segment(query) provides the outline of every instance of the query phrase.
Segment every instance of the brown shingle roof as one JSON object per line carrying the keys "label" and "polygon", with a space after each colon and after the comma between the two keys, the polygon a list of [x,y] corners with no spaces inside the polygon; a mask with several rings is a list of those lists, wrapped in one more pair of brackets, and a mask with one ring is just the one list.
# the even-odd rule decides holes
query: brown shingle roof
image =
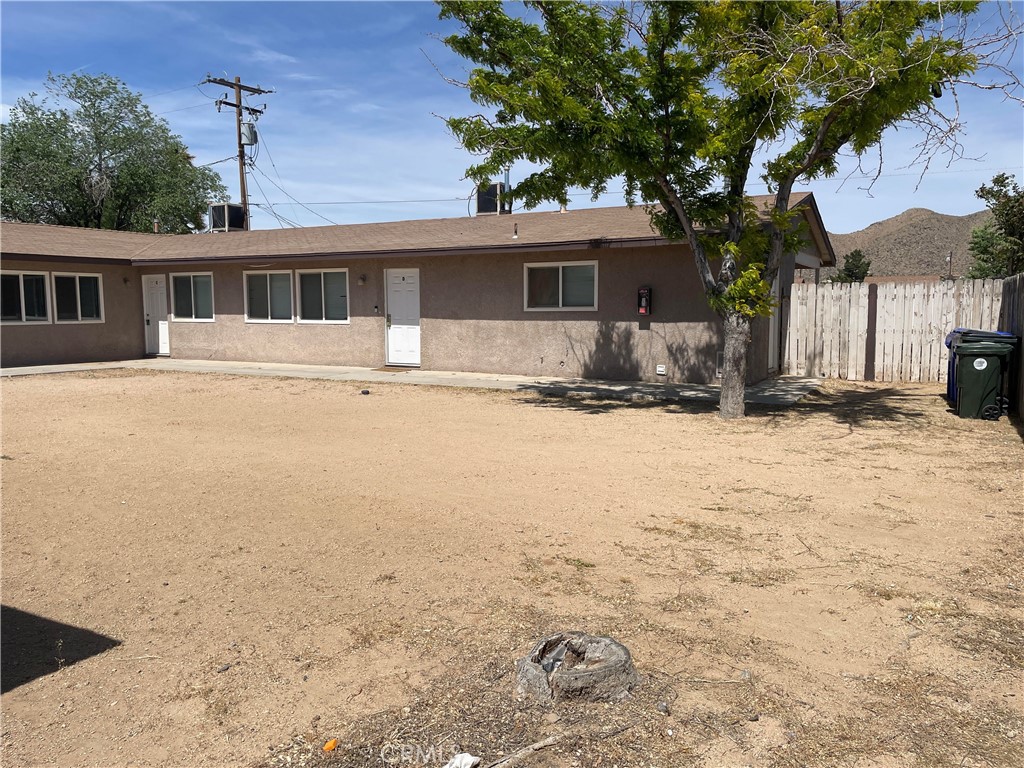
{"label": "brown shingle roof", "polygon": [[[270,257],[300,257],[334,255],[432,254],[512,249],[537,250],[546,247],[586,247],[598,239],[608,243],[666,242],[652,230],[649,217],[643,208],[611,207],[557,212],[545,212],[378,223],[193,235],[156,235],[5,222],[0,225],[0,250],[7,258],[18,255],[125,260],[142,263],[215,260],[220,261]],[[793,207],[808,200],[809,192],[793,194]],[[763,206],[770,198],[762,195],[754,200]]]}
{"label": "brown shingle roof", "polygon": [[0,222],[0,251],[6,256],[48,256],[121,261],[135,258],[147,248],[158,242],[176,237],[172,235],[164,235],[13,222]]}

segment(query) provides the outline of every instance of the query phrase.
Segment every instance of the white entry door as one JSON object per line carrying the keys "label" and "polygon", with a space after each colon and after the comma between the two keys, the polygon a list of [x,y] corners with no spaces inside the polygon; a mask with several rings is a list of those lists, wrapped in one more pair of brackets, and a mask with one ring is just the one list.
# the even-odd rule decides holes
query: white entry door
{"label": "white entry door", "polygon": [[146,354],[169,355],[169,331],[166,276],[162,275],[143,275],[142,280],[144,304]]}
{"label": "white entry door", "polygon": [[387,269],[385,273],[387,288],[386,310],[387,314],[387,363],[392,365],[415,366],[420,365],[420,324],[419,269]]}

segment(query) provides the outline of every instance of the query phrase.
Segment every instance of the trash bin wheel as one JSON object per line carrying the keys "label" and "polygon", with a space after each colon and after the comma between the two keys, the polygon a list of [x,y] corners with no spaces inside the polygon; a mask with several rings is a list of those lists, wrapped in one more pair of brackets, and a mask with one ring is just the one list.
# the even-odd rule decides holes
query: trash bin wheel
{"label": "trash bin wheel", "polygon": [[1002,414],[1002,406],[991,404],[984,407],[982,411],[982,418],[986,420],[998,420]]}

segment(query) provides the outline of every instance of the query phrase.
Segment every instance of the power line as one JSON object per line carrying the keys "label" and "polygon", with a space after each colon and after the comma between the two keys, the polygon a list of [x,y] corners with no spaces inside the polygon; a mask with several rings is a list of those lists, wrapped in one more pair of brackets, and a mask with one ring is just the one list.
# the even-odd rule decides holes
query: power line
{"label": "power line", "polygon": [[189,85],[153,94],[148,94],[142,97],[146,99],[155,98],[172,93],[178,92],[184,90],[190,89],[194,87],[193,85]]}
{"label": "power line", "polygon": [[235,155],[228,156],[229,157],[203,164],[197,167],[208,167],[235,159]]}
{"label": "power line", "polygon": [[204,103],[183,107],[165,111],[159,113],[155,113],[156,116],[168,114],[206,106],[208,105]]}
{"label": "power line", "polygon": [[[333,201],[321,202],[308,202],[302,203],[295,200],[295,204],[302,205],[322,206],[331,205],[352,205],[375,204],[393,204],[416,203],[457,202],[463,202],[472,198],[468,197],[462,197],[427,199],[384,200]],[[274,205],[284,205],[291,204],[282,202]]]}
{"label": "power line", "polygon": [[298,201],[286,191],[271,178],[264,173],[259,167],[254,164],[250,166],[272,184],[287,197],[296,204],[332,225],[336,225],[336,222],[333,221],[313,210],[306,205]]}
{"label": "power line", "polygon": [[289,224],[292,228],[299,228],[300,225],[295,223],[273,210],[273,206],[269,202],[269,200],[258,179],[254,175],[253,180],[267,204],[266,207],[258,203],[253,203],[254,206],[262,209],[265,207],[268,211],[277,221],[281,229],[285,223]]}

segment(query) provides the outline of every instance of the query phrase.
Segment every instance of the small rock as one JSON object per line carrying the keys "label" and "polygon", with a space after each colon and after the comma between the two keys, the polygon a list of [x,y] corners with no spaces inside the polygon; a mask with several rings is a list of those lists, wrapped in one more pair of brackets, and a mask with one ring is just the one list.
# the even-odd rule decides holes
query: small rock
{"label": "small rock", "polygon": [[217,669],[217,673],[222,673],[228,671],[231,667],[231,665],[232,664],[228,663],[223,665]]}
{"label": "small rock", "polygon": [[554,724],[558,722],[561,718],[558,714],[553,712],[550,712],[544,715],[544,721],[549,724]]}
{"label": "small rock", "polygon": [[670,708],[666,702],[659,702],[656,706],[657,711],[665,715],[670,715]]}
{"label": "small rock", "polygon": [[360,393],[362,395],[368,395],[370,394],[370,390],[366,389],[362,389]]}
{"label": "small rock", "polygon": [[748,716],[748,720],[752,722],[756,722],[759,721],[759,714],[755,713],[752,714]]}

